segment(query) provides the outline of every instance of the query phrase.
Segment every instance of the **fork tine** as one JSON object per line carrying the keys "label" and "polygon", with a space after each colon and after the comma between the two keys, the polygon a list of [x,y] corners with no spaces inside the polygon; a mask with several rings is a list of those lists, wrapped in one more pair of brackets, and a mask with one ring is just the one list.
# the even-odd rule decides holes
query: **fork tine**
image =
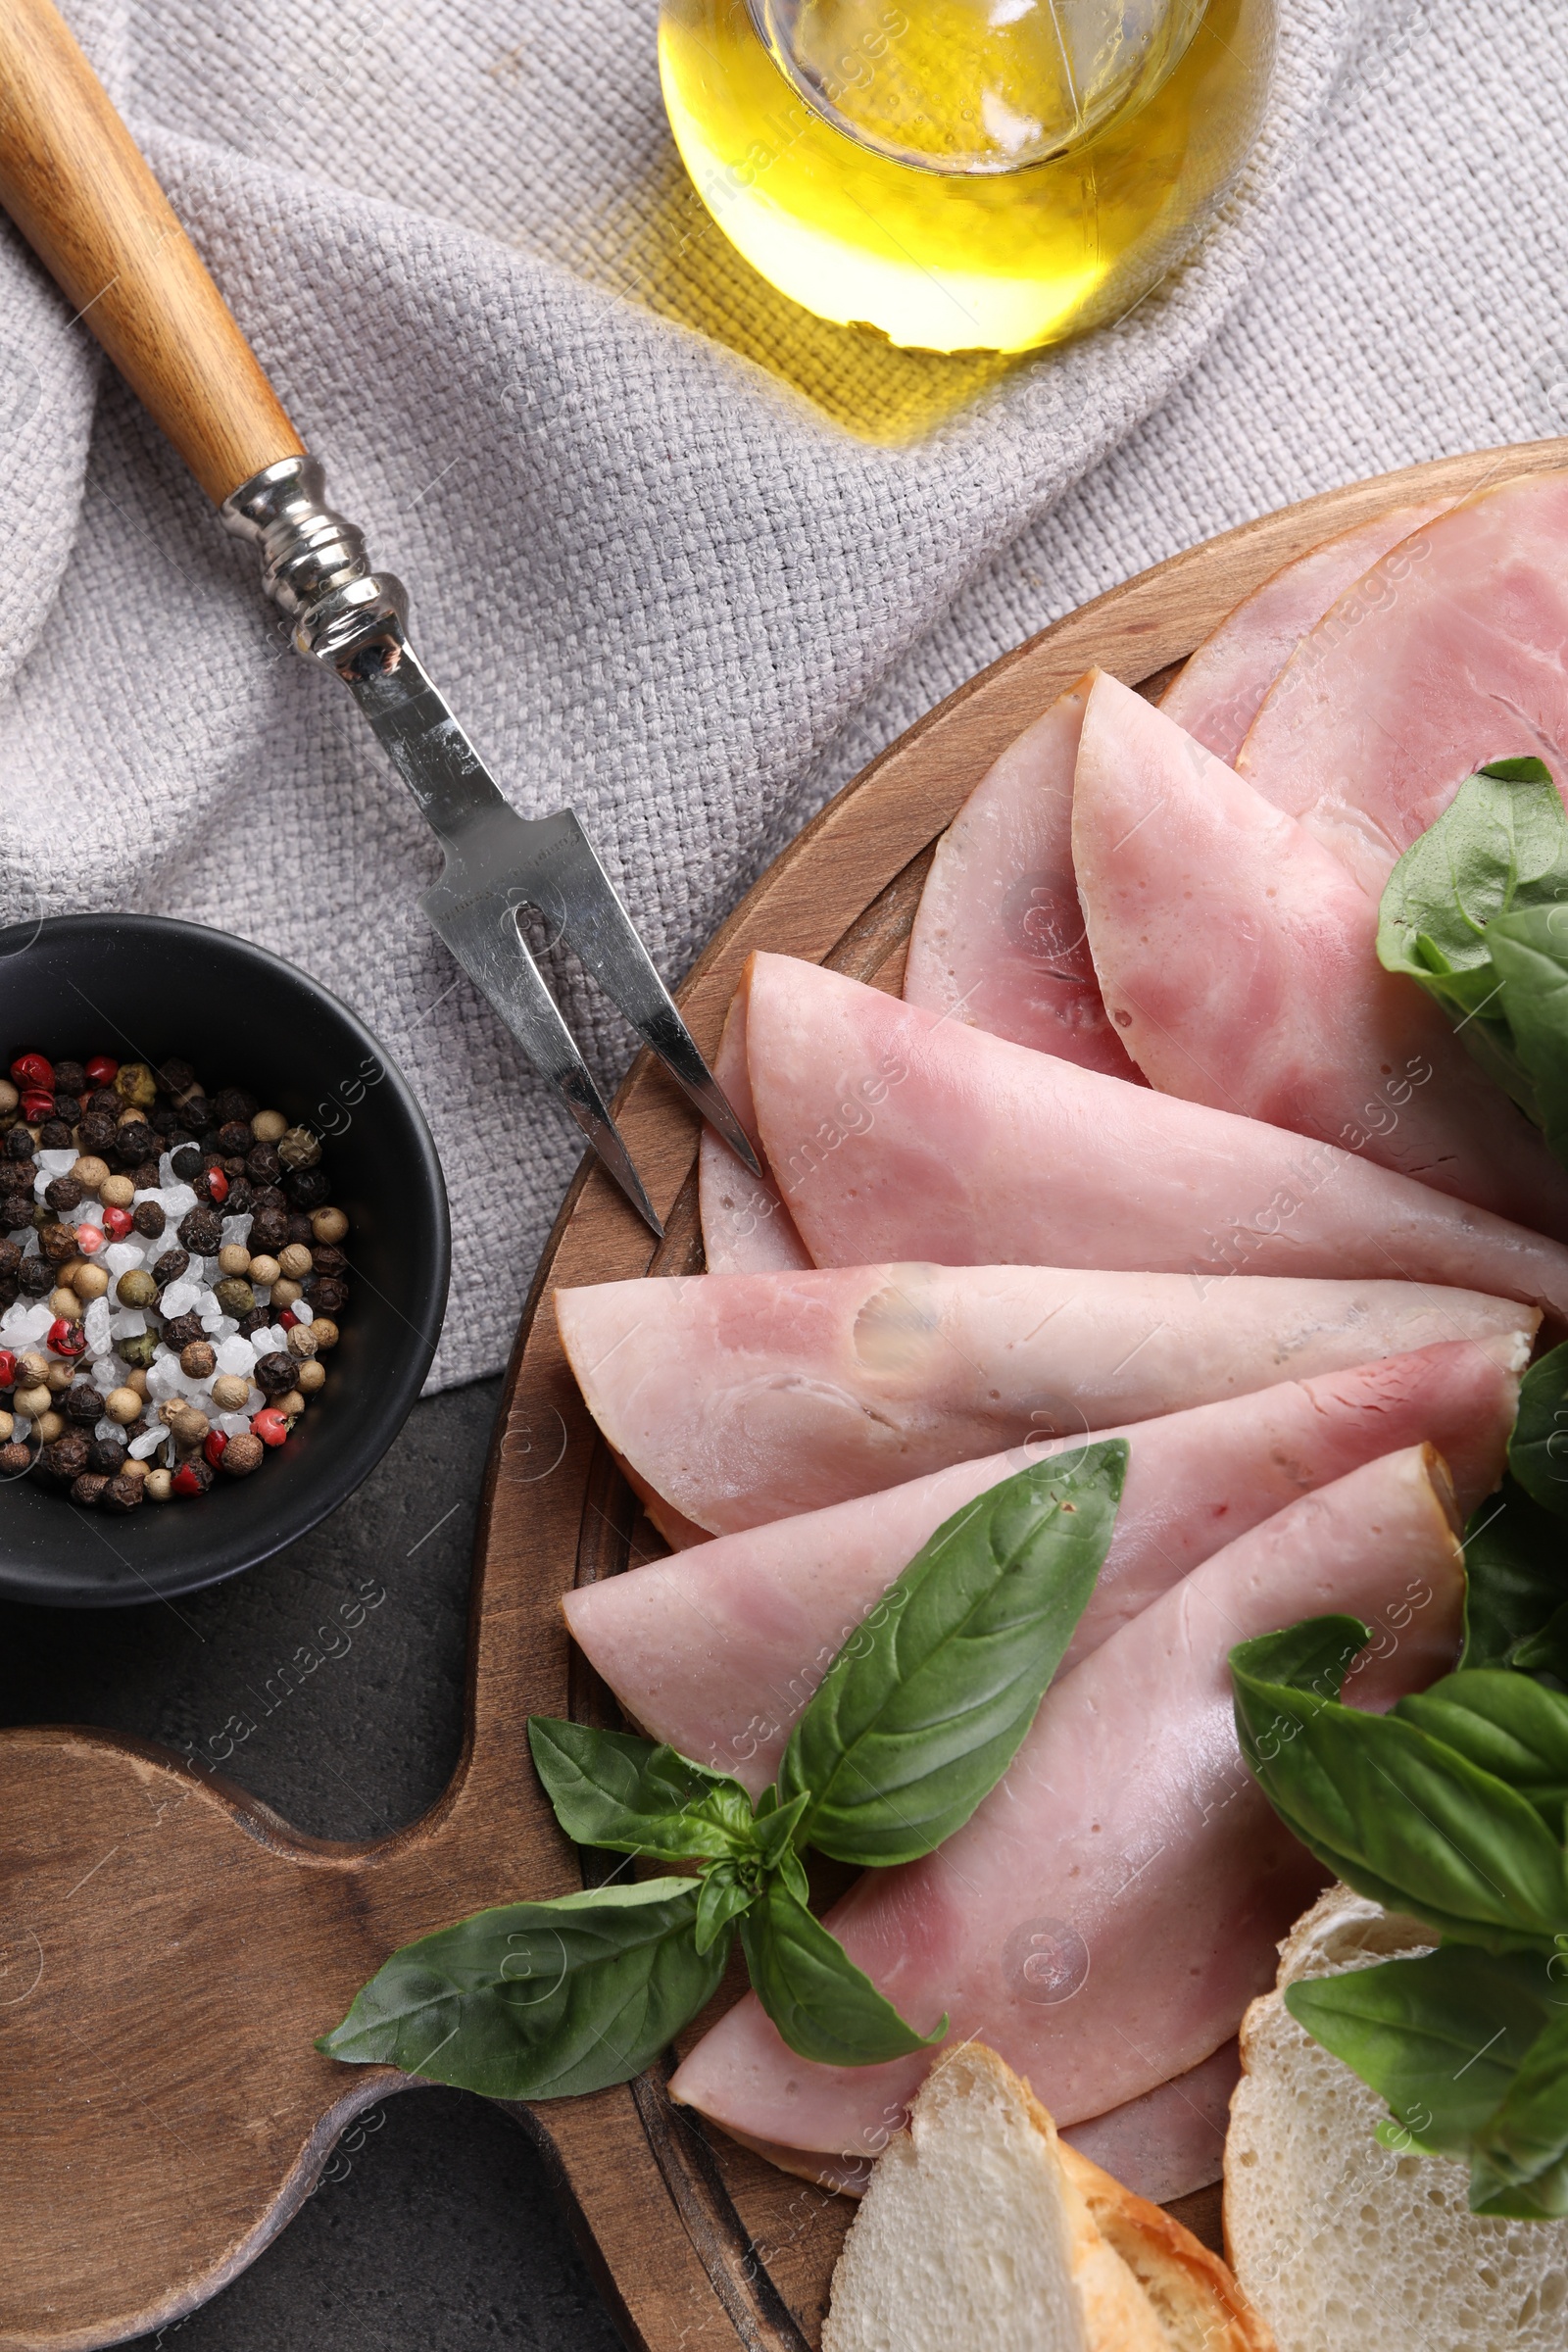
{"label": "fork tine", "polygon": [[575,953],[667,1069],[695,1107],[756,1177],[762,1174],[755,1152],[728,1100],[711,1073],[574,811],[564,808],[540,822],[541,843],[532,877],[534,905],[564,931]]}
{"label": "fork tine", "polygon": [[422,905],[432,924],[501,1016],[538,1071],[555,1085],[598,1158],[658,1239],[664,1232],[617,1129],[520,932],[516,909],[502,890],[472,894],[448,887],[444,877],[423,894]]}

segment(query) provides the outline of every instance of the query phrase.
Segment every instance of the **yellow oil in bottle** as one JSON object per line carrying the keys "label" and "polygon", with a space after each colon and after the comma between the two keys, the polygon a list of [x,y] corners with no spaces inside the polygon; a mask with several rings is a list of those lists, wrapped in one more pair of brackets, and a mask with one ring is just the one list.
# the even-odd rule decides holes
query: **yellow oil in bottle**
{"label": "yellow oil in bottle", "polygon": [[772,284],[822,318],[877,328],[900,347],[937,352],[1029,350],[1108,320],[1130,309],[1173,266],[1227,192],[1257,129],[1273,51],[1274,0],[1128,0],[1107,11],[1096,0],[662,0],[659,47],[665,107],[687,172],[721,231]]}

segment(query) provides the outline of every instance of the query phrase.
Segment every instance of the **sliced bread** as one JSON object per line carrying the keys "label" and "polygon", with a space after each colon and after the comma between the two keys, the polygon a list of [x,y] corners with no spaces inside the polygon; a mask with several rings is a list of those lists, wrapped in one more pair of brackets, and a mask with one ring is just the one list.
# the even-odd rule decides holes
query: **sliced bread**
{"label": "sliced bread", "polygon": [[1241,2029],[1242,2077],[1234,2095],[1224,2168],[1227,2243],[1241,2287],[1272,2328],[1282,2352],[1563,2352],[1568,2337],[1568,2222],[1512,2221],[1475,2216],[1468,2211],[1466,2168],[1455,2162],[1382,2148],[1374,2134],[1388,2111],[1379,2098],[1289,2016],[1281,1992],[1291,1981],[1362,1967],[1431,1948],[1431,1933],[1338,1886],[1321,1897],[1283,1945],[1279,1988],[1253,2003]]}
{"label": "sliced bread", "polygon": [[914,2101],[908,2130],[895,2136],[876,2166],[836,2268],[821,2352],[1273,2352],[1268,2338],[1245,2311],[1223,2265],[1158,2209],[1144,2203],[1059,2140],[1052,2119],[1022,2081],[988,2047],[967,2042],[937,2065]]}

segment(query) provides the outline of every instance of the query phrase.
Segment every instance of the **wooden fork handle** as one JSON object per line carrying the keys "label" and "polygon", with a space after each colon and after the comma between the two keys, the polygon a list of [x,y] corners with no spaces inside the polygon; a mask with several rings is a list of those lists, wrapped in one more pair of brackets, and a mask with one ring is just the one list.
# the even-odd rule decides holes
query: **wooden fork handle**
{"label": "wooden fork handle", "polygon": [[216,505],[269,465],[303,454],[303,444],[209,273],[78,45],[50,0],[0,0],[0,202]]}

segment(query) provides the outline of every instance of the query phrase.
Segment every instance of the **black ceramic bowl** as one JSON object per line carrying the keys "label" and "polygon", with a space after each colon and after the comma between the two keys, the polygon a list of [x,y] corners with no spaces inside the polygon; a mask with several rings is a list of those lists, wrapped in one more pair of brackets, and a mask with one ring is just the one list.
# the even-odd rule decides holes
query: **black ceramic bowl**
{"label": "black ceramic bowl", "polygon": [[441,1165],[419,1107],[378,1042],[339,1001],[305,975],[251,944],[194,924],[135,914],[57,916],[0,931],[0,1072],[23,1051],[81,1058],[97,1052],[155,1064],[173,1055],[191,1060],[209,1089],[237,1084],[321,1135],[334,1201],[348,1213],[351,1296],[325,1388],[281,1449],[246,1481],[218,1480],[210,1493],[114,1517],[80,1509],[28,1474],[0,1485],[0,1594],[67,1606],[123,1605],[192,1591],[253,1566],[319,1522],[360,1485],[392,1442],[418,1395],[440,1332],[449,1276],[450,1233]]}

